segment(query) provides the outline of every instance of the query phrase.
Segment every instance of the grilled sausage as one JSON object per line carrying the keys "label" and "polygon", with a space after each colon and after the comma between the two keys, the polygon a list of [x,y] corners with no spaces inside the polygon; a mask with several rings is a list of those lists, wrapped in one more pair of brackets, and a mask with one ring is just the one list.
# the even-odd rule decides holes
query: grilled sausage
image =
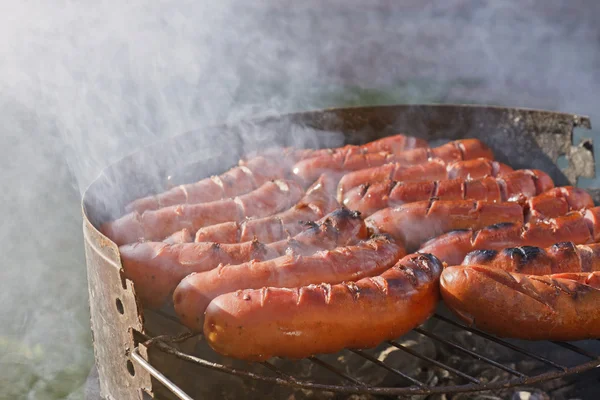
{"label": "grilled sausage", "polygon": [[418,148],[427,146],[427,141],[417,138],[398,134],[371,142],[361,146],[349,145],[336,149],[295,149],[291,148],[279,149],[273,149],[244,161],[240,161],[239,165],[220,175],[207,178],[191,184],[181,185],[154,196],[149,196],[133,201],[125,207],[127,212],[135,211],[140,212],[181,204],[194,204],[214,201],[244,194],[256,189],[270,180],[286,178],[293,164],[299,160],[337,153],[346,155],[385,151],[395,153],[410,149]]}
{"label": "grilled sausage", "polygon": [[312,223],[302,232],[293,238],[265,245],[257,241],[235,244],[199,243],[190,243],[169,245],[163,242],[149,242],[137,243],[120,247],[121,258],[126,277],[134,282],[136,293],[145,307],[156,308],[161,306],[183,278],[190,273],[211,270],[221,264],[237,264],[253,260],[267,260],[284,255],[289,248],[296,254],[307,255],[313,254],[315,251],[353,244],[367,236],[366,227],[358,214],[345,209],[340,209],[331,213],[317,223]]}
{"label": "grilled sausage", "polygon": [[238,243],[256,239],[264,243],[269,243],[295,235],[303,229],[299,221],[312,221],[317,220],[336,209],[339,205],[334,196],[336,180],[332,176],[322,175],[307,191],[304,197],[293,207],[278,214],[262,218],[254,218],[245,220],[241,222],[228,222],[214,225],[199,229],[196,233],[195,242],[215,241],[221,243]]}
{"label": "grilled sausage", "polygon": [[477,230],[477,228],[449,232],[431,240],[423,245],[419,251],[431,253],[449,265],[456,265],[461,263],[467,254],[475,250],[500,250],[507,247],[528,246],[547,247],[559,242],[570,241],[576,244],[586,244],[600,241],[600,207],[594,207],[583,211],[575,211],[562,216],[546,220],[534,220],[524,225],[512,223],[503,223],[490,226]]}
{"label": "grilled sausage", "polygon": [[143,239],[152,241],[161,240],[178,230],[185,228],[195,232],[201,227],[228,221],[240,221],[247,217],[264,217],[280,211],[290,207],[299,200],[303,192],[302,188],[292,181],[277,180],[267,182],[256,190],[235,198],[206,203],[172,206],[142,213],[132,212],[117,220],[104,225],[102,229],[103,233],[119,245],[130,243]]}
{"label": "grilled sausage", "polygon": [[176,288],[173,297],[175,310],[183,323],[189,326],[195,326],[202,317],[210,301],[220,295],[242,289],[258,289],[265,286],[289,288],[323,282],[333,284],[379,274],[389,268],[405,254],[404,249],[386,236],[380,235],[354,245],[315,253],[311,256],[303,257],[292,253],[264,262],[252,261],[236,265],[222,265],[210,271],[188,275]]}
{"label": "grilled sausage", "polygon": [[[224,355],[246,360],[263,361],[275,356],[297,359],[321,353],[335,353],[345,348],[360,349],[374,347],[384,341],[397,338],[424,322],[434,311],[439,299],[439,276],[443,265],[435,257],[425,254],[413,254],[403,258],[391,268],[376,277],[364,278],[356,282],[346,282],[334,285],[316,284],[295,288],[270,288],[243,290],[222,295],[213,300],[208,306],[203,330],[207,341],[214,350]],[[194,320],[188,320],[189,327],[195,330],[203,329]]]}
{"label": "grilled sausage", "polygon": [[518,201],[538,195],[554,187],[553,183],[550,177],[542,171],[534,170],[518,170],[496,178],[490,176],[474,180],[458,179],[433,181],[403,182],[389,180],[371,185],[353,189],[347,193],[343,203],[348,208],[359,211],[363,215],[368,216],[383,208],[398,206],[407,203],[431,199],[448,200],[478,200],[498,202],[513,201]]}
{"label": "grilled sausage", "polygon": [[523,223],[524,217],[523,207],[517,203],[500,203],[466,200],[435,200],[410,203],[394,208],[387,208],[379,211],[364,220],[367,226],[373,233],[386,233],[403,243],[409,252],[416,250],[420,244],[429,239],[449,231],[468,228],[479,229],[496,223],[505,222]]}
{"label": "grilled sausage", "polygon": [[454,141],[435,148],[420,148],[393,154],[384,152],[361,154],[355,154],[348,156],[341,154],[336,154],[299,161],[293,168],[293,173],[304,182],[314,182],[322,173],[343,172],[349,172],[383,165],[389,163],[397,163],[403,165],[412,165],[423,164],[433,159],[439,159],[447,162],[479,158],[494,158],[491,150],[482,142],[476,139],[463,139],[465,140]]}
{"label": "grilled sausage", "polygon": [[441,293],[444,301],[455,314],[471,325],[498,336],[532,340],[549,340],[570,341],[596,338],[600,338],[600,286],[597,279],[598,273],[588,274],[529,275],[509,272],[501,269],[475,265],[446,268],[441,275]]}
{"label": "grilled sausage", "polygon": [[421,164],[407,166],[400,163],[390,163],[377,167],[363,169],[345,174],[340,180],[337,191],[338,201],[342,203],[350,191],[364,185],[368,185],[389,180],[404,182],[455,179],[475,179],[490,176],[495,177],[514,171],[510,166],[485,158],[476,158],[470,160],[449,162],[439,159],[433,159]]}
{"label": "grilled sausage", "polygon": [[569,186],[557,187],[531,199],[528,204],[530,212],[529,218],[539,219],[552,218],[567,214],[570,211],[575,211],[594,207],[593,199],[589,193],[583,189]]}
{"label": "grilled sausage", "polygon": [[515,272],[523,274],[546,275],[567,272],[583,272],[600,271],[600,244],[594,243],[587,245],[577,245],[572,242],[560,242],[546,248],[531,246],[510,247],[499,250],[476,250],[467,254],[461,265],[478,265],[499,268],[511,272]]}

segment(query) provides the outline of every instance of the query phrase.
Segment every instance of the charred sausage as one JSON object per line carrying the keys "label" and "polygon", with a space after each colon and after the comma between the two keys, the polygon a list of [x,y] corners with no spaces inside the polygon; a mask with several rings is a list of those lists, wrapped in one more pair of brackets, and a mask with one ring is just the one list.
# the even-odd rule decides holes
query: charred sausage
{"label": "charred sausage", "polygon": [[339,205],[334,196],[336,180],[328,175],[322,175],[307,191],[304,197],[293,207],[278,214],[262,218],[253,218],[238,222],[228,222],[214,225],[199,229],[196,233],[195,242],[215,241],[221,243],[238,243],[256,239],[264,243],[270,243],[299,233],[302,229],[301,221],[315,221],[336,209]]}
{"label": "charred sausage", "polygon": [[400,163],[391,163],[380,166],[347,173],[340,180],[337,191],[338,200],[341,204],[351,191],[363,185],[368,185],[389,180],[404,182],[455,179],[473,179],[482,178],[488,176],[495,177],[514,171],[510,166],[485,158],[477,158],[469,160],[449,162],[439,159],[433,159],[421,164],[407,166]]}
{"label": "charred sausage", "polygon": [[511,247],[500,250],[476,250],[466,255],[461,265],[478,265],[499,268],[511,272],[515,272],[524,274],[545,275],[567,272],[583,272],[600,271],[600,244],[594,243],[587,245],[577,245],[572,242],[560,242],[546,248],[534,246],[527,246]]}
{"label": "charred sausage", "polygon": [[334,153],[348,155],[384,151],[394,153],[427,146],[427,142],[421,139],[399,134],[370,142],[361,146],[349,145],[336,149],[299,149],[287,148],[268,151],[244,161],[240,161],[239,165],[220,175],[207,178],[191,184],[181,185],[154,196],[149,196],[133,201],[125,207],[127,212],[135,211],[140,212],[181,204],[194,204],[214,201],[244,194],[256,189],[269,180],[286,178],[292,165],[297,161],[313,157],[324,156]]}
{"label": "charred sausage", "polygon": [[405,255],[404,248],[382,234],[354,245],[318,252],[305,257],[291,253],[265,262],[252,261],[236,265],[222,265],[210,271],[188,275],[176,288],[173,296],[175,311],[184,324],[198,328],[197,321],[201,320],[210,301],[220,295],[242,289],[258,289],[265,286],[289,288],[307,285],[316,282],[334,284],[376,275],[391,267],[400,258]]}
{"label": "charred sausage", "polygon": [[595,338],[600,338],[600,286],[597,279],[598,272],[587,274],[529,275],[510,272],[497,268],[474,265],[449,267],[442,272],[440,280],[443,300],[454,313],[466,322],[490,333],[503,337],[533,340],[550,340],[571,341]]}
{"label": "charred sausage", "polygon": [[600,207],[595,207],[582,211],[575,211],[562,216],[546,220],[535,220],[524,225],[512,223],[502,223],[486,227],[482,229],[468,229],[449,232],[429,241],[422,246],[419,251],[431,253],[450,265],[460,264],[468,253],[477,250],[500,250],[507,247],[526,246],[548,247],[558,242],[570,241],[576,244],[586,244],[600,241]]}
{"label": "charred sausage", "polygon": [[271,288],[242,290],[217,297],[207,307],[204,328],[191,320],[187,320],[191,329],[203,330],[207,341],[214,350],[224,355],[246,360],[263,361],[275,356],[297,359],[321,353],[335,353],[345,348],[360,349],[374,347],[384,341],[397,338],[424,322],[434,311],[439,299],[439,281],[442,265],[435,257],[425,254],[414,254],[405,257],[380,275],[362,279],[356,282],[346,282],[334,285],[326,284],[316,284],[294,288]]}
{"label": "charred sausage", "polygon": [[409,252],[416,250],[420,244],[429,239],[452,230],[472,228],[477,229],[497,223],[504,222],[523,223],[524,217],[523,207],[517,203],[500,203],[466,200],[435,200],[410,203],[394,208],[387,208],[379,211],[364,220],[367,226],[373,233],[386,233],[403,243]]}
{"label": "charred sausage", "polygon": [[265,245],[257,241],[235,244],[201,243],[169,244],[162,242],[146,242],[120,246],[121,258],[126,277],[134,282],[136,293],[145,307],[156,308],[161,306],[183,278],[190,273],[206,271],[216,268],[220,264],[237,264],[253,260],[267,260],[284,255],[288,250],[292,250],[295,254],[308,255],[320,250],[350,245],[367,237],[366,227],[358,214],[345,209],[339,209],[328,215],[317,223],[312,223],[302,232],[293,238]]}
{"label": "charred sausage", "polygon": [[240,221],[248,217],[264,217],[288,208],[298,201],[302,195],[303,189],[293,181],[277,180],[267,182],[258,189],[244,195],[235,198],[206,203],[172,206],[142,213],[132,212],[117,220],[106,224],[102,228],[103,233],[118,245],[135,242],[141,239],[155,241],[164,239],[172,233],[185,228],[195,232],[201,227],[228,221]]}
{"label": "charred sausage", "polygon": [[390,163],[397,163],[403,165],[412,165],[423,164],[433,159],[439,159],[445,162],[479,158],[494,158],[491,150],[482,142],[476,139],[457,140],[435,148],[419,148],[394,154],[385,152],[361,154],[353,154],[348,156],[341,154],[335,154],[299,161],[293,168],[293,173],[302,181],[311,183],[323,173],[342,172],[349,172],[379,166]]}
{"label": "charred sausage", "polygon": [[367,186],[363,185],[348,192],[343,203],[346,207],[360,212],[364,215],[368,216],[383,208],[398,206],[407,203],[431,199],[448,200],[479,200],[496,202],[519,201],[536,196],[554,187],[553,183],[550,177],[542,171],[534,170],[518,170],[496,178],[490,176],[474,180],[464,179],[458,179],[431,181],[403,182],[390,180]]}

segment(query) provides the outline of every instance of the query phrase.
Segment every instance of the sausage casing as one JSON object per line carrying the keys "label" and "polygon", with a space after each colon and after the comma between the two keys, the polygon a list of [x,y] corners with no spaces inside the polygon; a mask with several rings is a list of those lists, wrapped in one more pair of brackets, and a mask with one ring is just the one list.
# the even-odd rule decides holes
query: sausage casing
{"label": "sausage casing", "polygon": [[277,258],[262,262],[252,261],[236,265],[222,265],[213,270],[189,275],[180,282],[173,295],[175,309],[181,321],[188,327],[198,330],[202,329],[201,321],[208,304],[219,295],[243,289],[258,289],[262,287],[281,287],[288,288],[316,283],[326,283],[333,284],[379,274],[390,267],[405,254],[404,248],[384,236],[376,236],[352,246],[342,247],[331,250],[321,251],[305,257],[291,253]]}
{"label": "sausage casing", "polygon": [[441,273],[440,288],[443,300],[454,313],[467,323],[485,331],[503,337],[537,340],[573,341],[600,337],[600,287],[596,278],[598,272],[587,274],[529,275],[510,272],[497,268],[474,265],[449,267]]}
{"label": "sausage casing", "polygon": [[439,299],[439,280],[442,264],[435,257],[425,254],[411,254],[398,261],[394,266],[377,276],[333,285],[325,284],[316,284],[295,288],[271,288],[243,290],[218,296],[208,305],[204,326],[204,334],[210,346],[221,354],[241,359],[260,361],[276,356],[297,359],[320,353],[334,353],[346,348],[360,349],[374,347],[383,341],[397,338],[424,322],[434,311]]}

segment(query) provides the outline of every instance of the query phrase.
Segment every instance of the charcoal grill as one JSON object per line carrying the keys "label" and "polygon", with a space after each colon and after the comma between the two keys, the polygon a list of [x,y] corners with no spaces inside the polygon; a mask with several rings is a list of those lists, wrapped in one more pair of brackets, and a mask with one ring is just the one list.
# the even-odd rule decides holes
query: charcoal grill
{"label": "charcoal grill", "polygon": [[[98,231],[99,224],[122,214],[124,205],[133,199],[166,189],[171,185],[193,181],[222,171],[235,163],[243,154],[275,144],[318,147],[362,143],[400,132],[432,140],[478,137],[493,149],[498,160],[517,168],[536,168],[546,171],[558,185],[576,185],[578,177],[595,177],[593,145],[589,138],[573,144],[574,127],[592,128],[588,117],[547,111],[495,107],[444,105],[395,105],[324,110],[257,119],[193,131],[144,148],[109,167],[92,183],[83,196],[84,232],[92,328],[96,363],[99,372],[101,396],[107,399],[139,399],[150,397],[163,399],[242,398],[324,398],[363,398],[485,391],[544,384],[544,390],[561,390],[571,384],[570,378],[600,366],[600,340],[574,343],[503,340],[459,323],[441,304],[431,319],[401,338],[383,343],[377,349],[347,350],[335,355],[317,355],[306,360],[288,361],[276,358],[262,363],[248,363],[222,357],[211,350],[199,335],[191,335],[168,310],[152,311],[143,309],[137,300],[133,283],[124,278],[117,246]],[[559,167],[559,159],[566,157],[566,166]],[[591,193],[598,199],[598,191],[592,188]]]}

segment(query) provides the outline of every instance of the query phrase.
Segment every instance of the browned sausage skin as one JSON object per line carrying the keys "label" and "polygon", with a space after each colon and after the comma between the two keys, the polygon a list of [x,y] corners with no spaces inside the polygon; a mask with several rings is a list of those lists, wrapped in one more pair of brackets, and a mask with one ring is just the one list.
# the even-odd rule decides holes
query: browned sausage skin
{"label": "browned sausage skin", "polygon": [[178,186],[160,194],[139,199],[132,202],[125,207],[127,212],[135,211],[140,212],[181,204],[194,204],[215,201],[244,194],[256,189],[269,180],[286,178],[292,165],[299,160],[314,157],[323,156],[334,153],[347,154],[356,154],[385,151],[395,153],[410,149],[427,146],[427,141],[405,135],[399,134],[370,142],[361,146],[349,145],[336,149],[297,149],[289,148],[268,150],[247,160],[240,160],[239,165],[220,175],[206,178],[197,182]]}
{"label": "browned sausage skin", "polygon": [[475,250],[500,250],[507,247],[524,246],[531,246],[546,247],[562,241],[570,241],[576,244],[586,244],[600,241],[600,207],[594,207],[586,210],[571,212],[563,216],[545,220],[535,220],[524,225],[512,223],[502,223],[479,229],[465,229],[446,233],[423,244],[419,251],[431,253],[449,265],[457,265],[461,263],[466,255]]}
{"label": "browned sausage skin", "polygon": [[[207,308],[203,330],[210,346],[221,354],[241,359],[260,361],[276,356],[297,359],[320,353],[334,353],[345,348],[360,349],[374,347],[383,341],[399,337],[425,321],[434,311],[439,299],[439,276],[443,266],[435,257],[425,254],[410,254],[378,276],[332,285],[326,284],[310,285],[297,288],[269,288],[243,290],[222,295],[213,300]],[[193,324],[194,329],[202,328]]]}
{"label": "browned sausage skin", "polygon": [[360,279],[367,276],[377,275],[392,266],[398,259],[406,254],[403,247],[382,234],[355,245],[317,252],[309,256],[303,256],[290,252],[283,256],[263,262],[255,260],[235,265],[222,265],[210,271],[188,275],[177,287],[173,296],[175,310],[183,323],[190,327],[201,328],[199,324],[210,301],[220,295],[242,289],[258,289],[264,286],[287,288],[306,285],[316,282],[335,284],[343,281]]}
{"label": "browned sausage skin", "polygon": [[137,243],[120,247],[121,258],[126,277],[134,282],[136,293],[145,307],[152,308],[161,307],[180,281],[189,273],[206,271],[215,268],[220,264],[236,264],[254,260],[268,260],[285,254],[288,249],[297,254],[308,255],[320,250],[350,245],[367,237],[367,230],[359,214],[345,209],[338,209],[317,222],[305,225],[305,230],[293,238],[266,245],[256,241],[235,244],[201,243],[169,244],[162,242],[149,242]]}
{"label": "browned sausage skin", "polygon": [[322,174],[335,172],[344,173],[379,166],[390,163],[397,163],[403,165],[412,165],[423,164],[434,159],[439,159],[446,162],[479,158],[486,158],[493,159],[493,153],[485,144],[477,139],[465,139],[451,142],[435,148],[420,148],[392,154],[385,152],[347,155],[341,154],[334,154],[300,161],[294,166],[292,171],[301,181],[311,183]]}
{"label": "browned sausage skin", "polygon": [[478,265],[499,268],[511,272],[515,272],[524,274],[545,275],[567,272],[583,272],[600,271],[600,244],[594,243],[587,245],[577,245],[572,242],[560,242],[546,248],[534,246],[527,246],[511,247],[500,250],[476,250],[466,255],[461,265]]}
{"label": "browned sausage skin", "polygon": [[389,180],[371,185],[363,185],[348,192],[343,203],[348,208],[359,211],[363,215],[368,216],[383,208],[399,206],[406,203],[428,200],[434,198],[440,200],[477,200],[497,202],[514,201],[522,201],[540,194],[555,187],[549,176],[541,171],[535,170],[519,170],[507,174],[501,177],[486,177],[478,179],[458,179],[433,181],[403,182]]}
{"label": "browned sausage skin", "polygon": [[300,201],[290,209],[274,215],[261,218],[252,218],[239,222],[229,222],[213,225],[199,229],[196,233],[195,242],[214,241],[221,243],[238,243],[256,239],[264,243],[269,243],[295,235],[303,229],[299,221],[315,221],[336,209],[339,205],[334,196],[336,181],[334,177],[324,174],[310,187]]}
{"label": "browned sausage skin", "polygon": [[426,240],[452,230],[472,228],[476,229],[502,222],[510,222],[522,224],[524,219],[524,210],[520,204],[507,202],[501,203],[466,200],[435,200],[433,201],[422,201],[405,204],[399,207],[382,209],[364,220],[367,226],[373,233],[386,233],[403,243],[409,252],[414,251]]}
{"label": "browned sausage skin", "polygon": [[[441,292],[444,301],[452,311],[464,321],[485,331],[499,336],[532,340],[556,340],[567,341],[600,338],[600,287],[595,279],[588,274],[529,275],[510,272],[497,268],[475,265],[448,267],[442,272],[440,280]],[[578,278],[573,275],[583,275]]]}
{"label": "browned sausage skin", "polygon": [[247,217],[264,217],[289,208],[299,200],[303,193],[303,188],[293,181],[278,180],[267,182],[257,190],[235,198],[207,203],[172,206],[142,213],[133,212],[122,217],[117,220],[103,225],[102,230],[109,238],[119,245],[136,242],[141,239],[154,241],[163,239],[175,232],[185,228],[195,232],[201,227],[228,221],[240,221]]}
{"label": "browned sausage skin", "polygon": [[421,164],[407,166],[400,163],[391,163],[376,167],[363,169],[345,174],[340,180],[337,190],[337,198],[340,203],[350,196],[350,191],[357,191],[361,185],[370,185],[390,180],[401,182],[430,181],[452,179],[473,179],[482,178],[488,176],[495,177],[514,171],[510,166],[485,158],[477,158],[470,160],[449,162],[439,159],[433,159]]}

